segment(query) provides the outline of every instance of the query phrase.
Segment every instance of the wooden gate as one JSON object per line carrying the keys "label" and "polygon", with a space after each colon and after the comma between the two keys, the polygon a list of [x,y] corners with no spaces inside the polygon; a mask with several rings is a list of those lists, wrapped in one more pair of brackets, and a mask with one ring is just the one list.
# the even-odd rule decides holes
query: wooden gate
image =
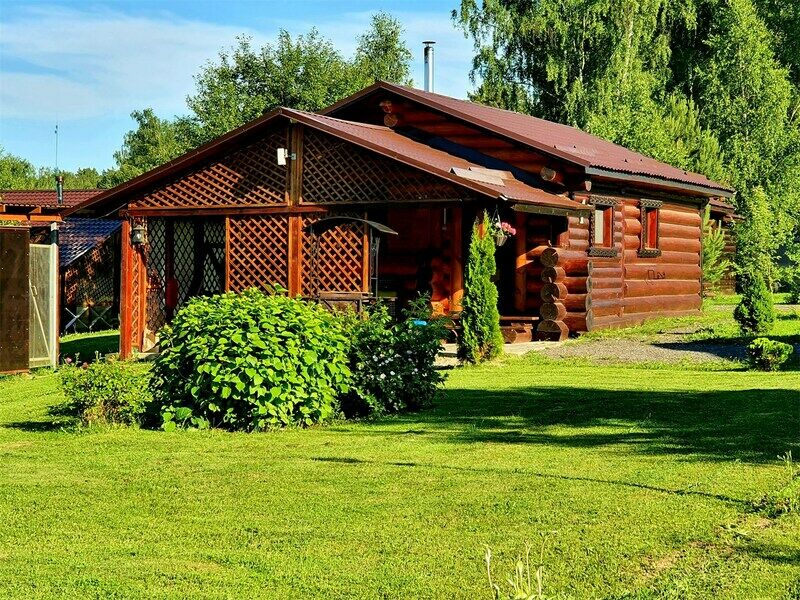
{"label": "wooden gate", "polygon": [[0,372],[19,372],[28,370],[29,349],[29,229],[20,227],[0,227]]}

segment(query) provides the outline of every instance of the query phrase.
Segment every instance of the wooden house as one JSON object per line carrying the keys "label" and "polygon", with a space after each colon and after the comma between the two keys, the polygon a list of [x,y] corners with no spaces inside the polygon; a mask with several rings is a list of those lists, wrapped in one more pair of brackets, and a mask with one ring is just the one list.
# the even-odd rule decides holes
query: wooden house
{"label": "wooden house", "polygon": [[[515,226],[517,234],[497,251],[499,306],[505,325],[524,331],[529,326],[546,338],[561,338],[568,333],[640,322],[649,317],[696,313],[701,307],[701,211],[710,199],[732,196],[732,190],[702,176],[666,165],[571,127],[410,88],[379,82],[317,114],[281,108],[71,210],[85,216],[112,215],[122,218],[121,350],[123,355],[155,347],[157,331],[190,296],[278,283],[294,295],[366,294],[372,291],[401,300],[428,291],[437,311],[458,314],[463,293],[463,272],[472,224],[483,211]],[[398,234],[380,236],[380,263],[372,260],[371,248],[378,240],[362,221],[344,222],[316,237],[307,226],[332,214],[376,221]]]}

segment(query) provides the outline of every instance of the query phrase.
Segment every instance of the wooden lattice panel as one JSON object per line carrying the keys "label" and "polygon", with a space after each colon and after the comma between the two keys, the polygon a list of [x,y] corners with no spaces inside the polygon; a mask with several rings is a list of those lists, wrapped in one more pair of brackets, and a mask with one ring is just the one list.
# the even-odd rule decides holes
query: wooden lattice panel
{"label": "wooden lattice panel", "polygon": [[288,247],[289,221],[287,215],[272,215],[268,216],[253,216],[231,217],[228,222],[228,272],[229,290],[238,291],[251,287],[263,288],[278,284],[288,289]]}
{"label": "wooden lattice panel", "polygon": [[[353,223],[338,226],[321,234],[318,238],[318,244],[316,266],[312,259],[313,235],[304,234],[302,240],[303,295],[312,295],[316,292],[359,292],[363,290],[363,265],[365,258],[364,235],[364,225]],[[318,219],[314,217],[303,218],[303,227]],[[363,217],[363,213],[355,216]]]}
{"label": "wooden lattice panel", "polygon": [[463,198],[464,192],[455,185],[362,148],[353,144],[307,128],[304,137],[304,149],[302,193],[303,202],[319,204],[344,203],[367,203],[401,201],[419,201]]}
{"label": "wooden lattice panel", "polygon": [[144,327],[143,319],[146,308],[145,288],[146,284],[144,259],[140,250],[136,249],[132,249],[131,272],[131,295],[130,299],[131,309],[131,326],[130,330],[131,338],[131,347],[139,349],[141,343],[141,338]]}
{"label": "wooden lattice panel", "polygon": [[286,167],[276,165],[277,148],[287,146],[287,135],[285,126],[272,132],[265,137],[214,162],[208,163],[150,192],[140,200],[131,204],[131,208],[205,208],[209,207],[274,205],[285,203],[286,181]]}

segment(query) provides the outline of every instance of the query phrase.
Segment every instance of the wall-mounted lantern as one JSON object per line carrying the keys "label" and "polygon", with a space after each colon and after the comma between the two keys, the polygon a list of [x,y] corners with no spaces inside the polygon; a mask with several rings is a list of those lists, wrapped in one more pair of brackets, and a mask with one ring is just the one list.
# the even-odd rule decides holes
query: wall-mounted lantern
{"label": "wall-mounted lantern", "polygon": [[146,240],[146,228],[143,222],[137,222],[132,225],[130,232],[130,241],[131,245],[135,246],[139,246],[144,244]]}

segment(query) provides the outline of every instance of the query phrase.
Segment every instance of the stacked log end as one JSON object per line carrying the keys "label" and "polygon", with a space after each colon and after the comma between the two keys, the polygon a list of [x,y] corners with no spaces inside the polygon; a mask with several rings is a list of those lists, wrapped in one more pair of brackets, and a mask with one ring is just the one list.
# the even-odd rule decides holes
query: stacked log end
{"label": "stacked log end", "polygon": [[547,247],[542,249],[538,257],[541,265],[540,312],[540,320],[537,330],[537,338],[541,340],[551,340],[560,341],[566,338],[571,330],[576,331],[586,330],[587,281],[588,265],[583,253],[560,248]]}

